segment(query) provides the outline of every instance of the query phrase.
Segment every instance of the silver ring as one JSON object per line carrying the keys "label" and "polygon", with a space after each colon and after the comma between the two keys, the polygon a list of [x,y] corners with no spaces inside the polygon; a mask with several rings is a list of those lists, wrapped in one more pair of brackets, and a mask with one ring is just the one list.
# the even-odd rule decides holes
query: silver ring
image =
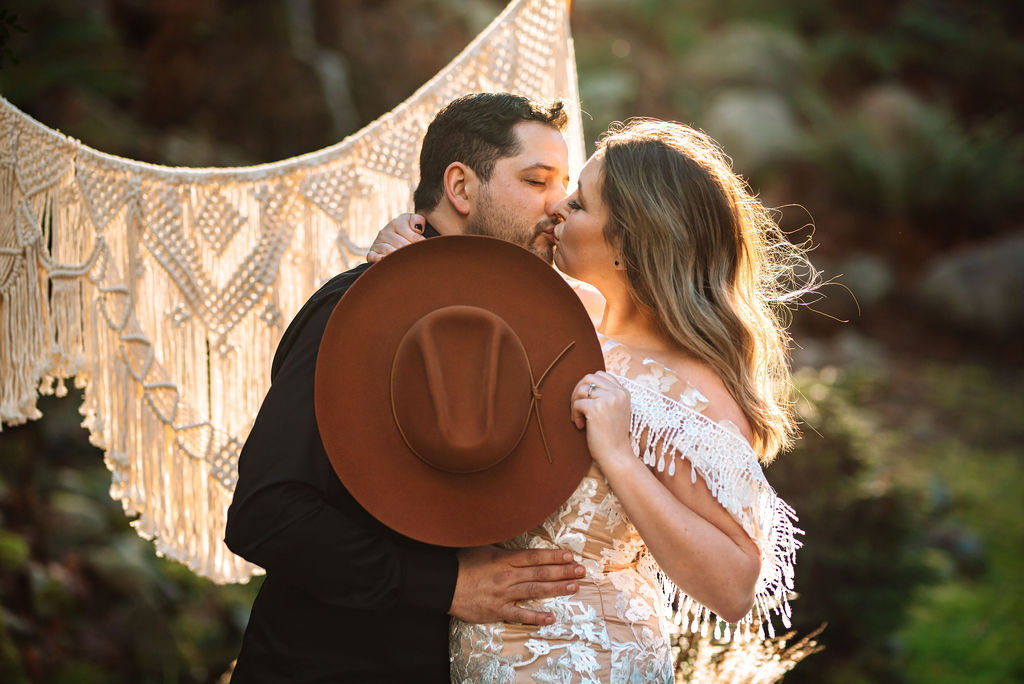
{"label": "silver ring", "polygon": [[591,383],[588,388],[587,398],[592,400],[593,396],[593,392],[597,387],[596,383]]}

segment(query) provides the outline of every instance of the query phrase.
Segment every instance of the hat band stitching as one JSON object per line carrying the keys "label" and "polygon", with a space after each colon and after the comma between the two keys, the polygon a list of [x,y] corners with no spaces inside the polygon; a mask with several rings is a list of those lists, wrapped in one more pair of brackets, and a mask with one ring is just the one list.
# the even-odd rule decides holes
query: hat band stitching
{"label": "hat band stitching", "polygon": [[[549,465],[553,460],[543,427],[542,419],[540,411],[540,401],[542,397],[540,386],[553,368],[575,345],[575,341],[571,341],[554,359],[540,376],[539,380],[534,381],[532,369],[527,359],[527,370],[530,375],[531,387],[531,403],[521,433],[507,454],[500,460],[473,471],[462,471],[457,474],[469,475],[487,470],[503,460],[517,448],[526,434],[531,418],[535,412],[537,418],[538,428]],[[393,390],[390,394],[390,400],[394,422],[401,438],[408,448],[421,462],[435,469],[442,470],[427,460],[413,447],[405,433],[398,418],[397,411],[394,400]],[[392,360],[391,379],[393,388],[395,366],[397,362],[397,357]]]}

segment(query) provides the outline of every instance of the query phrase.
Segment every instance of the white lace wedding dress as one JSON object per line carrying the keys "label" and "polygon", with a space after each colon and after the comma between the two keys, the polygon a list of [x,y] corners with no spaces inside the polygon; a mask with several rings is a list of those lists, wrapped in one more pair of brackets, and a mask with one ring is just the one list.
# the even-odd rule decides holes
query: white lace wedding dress
{"label": "white lace wedding dress", "polygon": [[[450,641],[452,681],[461,684],[513,683],[674,682],[674,657],[669,636],[679,629],[710,630],[712,613],[678,591],[664,578],[598,467],[594,464],[572,496],[541,525],[506,543],[509,548],[562,548],[572,550],[587,571],[577,594],[523,604],[555,614],[555,623],[544,627],[502,623],[472,624],[452,619]],[[774,610],[789,626],[788,590],[792,588],[794,554],[800,543],[794,539],[793,511],[769,488],[753,451],[731,422],[715,422],[702,415],[709,403],[693,386],[653,359],[637,358],[619,342],[601,337],[607,368],[632,394],[634,450],[653,468],[682,476],[703,477],[715,497],[736,518],[758,546],[763,561],[753,611],[734,626],[714,618],[716,638],[763,638],[763,623],[775,635],[767,613]],[[640,436],[650,445],[671,445],[671,449],[641,451]]]}

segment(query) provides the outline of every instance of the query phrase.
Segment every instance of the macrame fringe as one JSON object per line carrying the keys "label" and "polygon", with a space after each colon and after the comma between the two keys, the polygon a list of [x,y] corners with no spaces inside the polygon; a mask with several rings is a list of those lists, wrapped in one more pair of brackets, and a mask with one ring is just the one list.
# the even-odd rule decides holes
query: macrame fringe
{"label": "macrame fringe", "polygon": [[222,542],[226,513],[235,483],[237,456],[269,385],[270,361],[288,320],[320,283],[360,261],[377,229],[411,206],[420,141],[432,116],[449,100],[471,91],[512,91],[536,98],[565,97],[570,114],[567,139],[574,174],[583,163],[583,143],[567,5],[564,0],[516,0],[449,65],[392,112],[330,148],[273,164],[231,169],[167,168],[106,155],[41,125],[0,98],[0,427],[38,418],[37,393],[66,394],[65,378],[72,377],[86,395],[81,410],[93,444],[102,449],[112,474],[111,495],[121,501],[141,536],[153,539],[158,551],[217,581],[242,581],[259,569],[230,553]]}
{"label": "macrame fringe", "polygon": [[794,587],[795,556],[802,543],[795,536],[804,532],[793,525],[798,520],[794,510],[775,493],[765,478],[752,449],[745,440],[698,412],[634,380],[616,374],[617,379],[631,393],[633,409],[630,428],[634,450],[648,466],[675,477],[678,461],[689,461],[691,483],[700,475],[717,501],[738,521],[757,546],[761,557],[761,570],[755,589],[754,606],[746,616],[734,624],[727,623],[680,590],[657,566],[656,561],[649,554],[642,560],[658,579],[675,625],[681,630],[707,637],[714,619],[713,633],[716,640],[749,640],[755,636],[760,640],[777,636],[770,615],[775,613],[787,629],[791,627],[790,595]]}

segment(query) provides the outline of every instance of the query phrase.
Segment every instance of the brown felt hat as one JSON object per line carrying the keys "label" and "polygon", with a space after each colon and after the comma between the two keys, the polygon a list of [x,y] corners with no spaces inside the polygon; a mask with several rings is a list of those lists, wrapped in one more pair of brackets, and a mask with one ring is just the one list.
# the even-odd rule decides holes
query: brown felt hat
{"label": "brown felt hat", "polygon": [[495,543],[530,529],[556,510],[576,488],[591,464],[584,433],[570,422],[570,393],[584,374],[604,369],[602,354],[591,320],[576,295],[552,268],[523,248],[491,237],[444,235],[403,248],[367,270],[339,301],[329,320],[320,345],[315,377],[315,410],[320,436],[335,472],[355,499],[380,521],[406,536],[433,544],[460,547]]}

